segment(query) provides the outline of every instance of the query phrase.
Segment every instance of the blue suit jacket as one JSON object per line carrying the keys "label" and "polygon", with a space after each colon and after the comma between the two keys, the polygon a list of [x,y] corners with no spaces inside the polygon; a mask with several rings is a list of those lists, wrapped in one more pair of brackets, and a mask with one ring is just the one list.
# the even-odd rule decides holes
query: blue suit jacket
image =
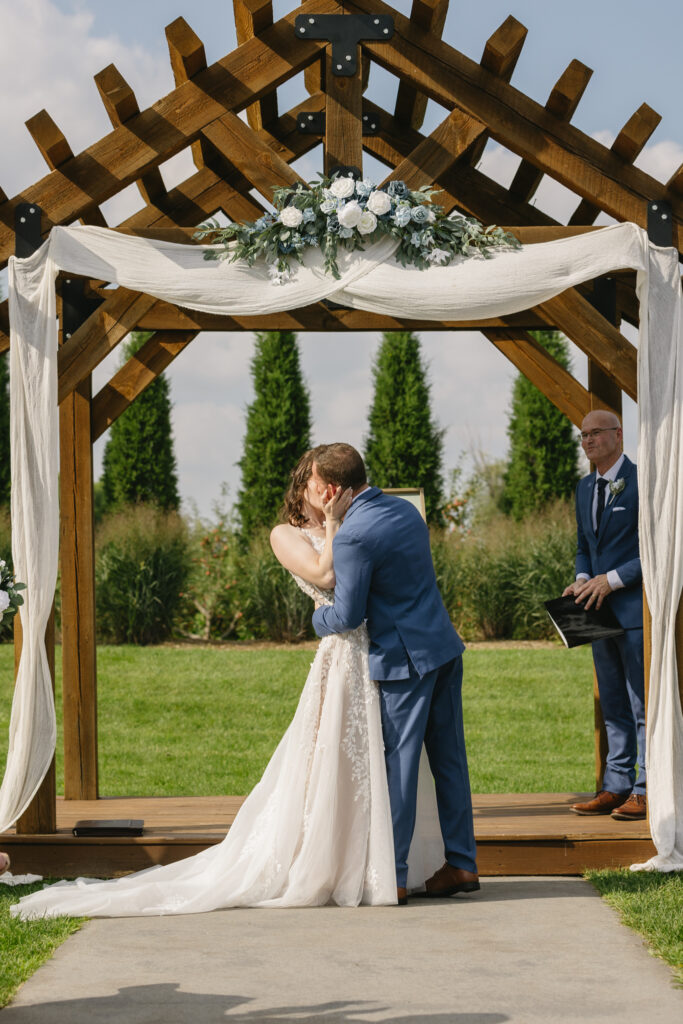
{"label": "blue suit jacket", "polygon": [[313,614],[313,624],[318,636],[350,631],[366,620],[370,641],[369,654],[371,679],[381,681],[404,679],[410,677],[410,662],[421,676],[453,659],[465,649],[451,623],[437,586],[431,554],[428,529],[417,509],[404,499],[384,494],[379,488],[369,488],[356,497],[335,537],[333,547],[336,581],[334,605],[319,608]]}
{"label": "blue suit jacket", "polygon": [[579,481],[576,493],[577,541],[576,574],[583,573],[593,576],[616,569],[625,587],[612,592],[607,599],[622,628],[642,628],[642,578],[638,531],[638,491],[636,466],[625,456],[618,476],[625,480],[625,487],[620,493],[608,500],[602,515],[599,532],[596,537],[592,523],[592,505],[596,476],[593,472]]}

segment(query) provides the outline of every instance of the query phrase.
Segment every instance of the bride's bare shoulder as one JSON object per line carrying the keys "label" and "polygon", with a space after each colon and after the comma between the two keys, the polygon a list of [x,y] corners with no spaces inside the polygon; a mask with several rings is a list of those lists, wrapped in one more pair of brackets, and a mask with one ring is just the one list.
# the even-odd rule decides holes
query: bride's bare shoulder
{"label": "bride's bare shoulder", "polygon": [[271,546],[277,557],[279,551],[290,550],[295,546],[308,543],[302,533],[301,529],[289,523],[279,523],[271,530],[270,539]]}

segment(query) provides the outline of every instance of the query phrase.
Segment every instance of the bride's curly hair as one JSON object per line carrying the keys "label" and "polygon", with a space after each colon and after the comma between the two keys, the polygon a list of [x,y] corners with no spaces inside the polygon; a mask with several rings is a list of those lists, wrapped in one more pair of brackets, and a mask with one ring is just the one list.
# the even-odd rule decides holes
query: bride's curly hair
{"label": "bride's curly hair", "polygon": [[311,475],[313,466],[315,449],[309,449],[302,456],[291,472],[289,485],[285,494],[280,512],[280,516],[283,522],[287,522],[297,527],[304,527],[309,518],[305,510],[305,495],[306,487]]}

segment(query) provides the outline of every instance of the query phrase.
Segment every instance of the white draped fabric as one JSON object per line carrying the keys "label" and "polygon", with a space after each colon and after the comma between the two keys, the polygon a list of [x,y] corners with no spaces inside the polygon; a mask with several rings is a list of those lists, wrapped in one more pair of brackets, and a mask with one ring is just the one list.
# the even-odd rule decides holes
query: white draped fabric
{"label": "white draped fabric", "polygon": [[54,711],[43,638],[56,576],[58,518],[56,376],[57,329],[53,281],[59,270],[116,283],[189,308],[216,314],[254,315],[296,308],[327,298],[358,309],[404,317],[439,320],[484,319],[527,309],[582,282],[619,269],[637,269],[641,314],[639,357],[640,442],[638,463],[644,581],[653,619],[648,731],[648,783],[651,828],[658,854],[647,866],[660,871],[683,867],[683,720],[678,699],[674,620],[683,582],[681,561],[683,464],[681,409],[683,398],[681,303],[677,250],[652,247],[645,232],[634,224],[620,224],[570,238],[495,253],[490,260],[476,257],[426,271],[399,267],[392,259],[395,243],[385,238],[361,253],[342,253],[339,281],[325,274],[320,253],[310,249],[286,285],[272,285],[264,266],[204,261],[204,247],[147,240],[96,227],[53,228],[48,241],[31,258],[10,261],[13,557],[18,577],[27,581],[29,597],[22,613],[24,646],[12,712],[8,766],[0,793],[0,831],[6,829],[26,807],[47,770],[54,747]]}

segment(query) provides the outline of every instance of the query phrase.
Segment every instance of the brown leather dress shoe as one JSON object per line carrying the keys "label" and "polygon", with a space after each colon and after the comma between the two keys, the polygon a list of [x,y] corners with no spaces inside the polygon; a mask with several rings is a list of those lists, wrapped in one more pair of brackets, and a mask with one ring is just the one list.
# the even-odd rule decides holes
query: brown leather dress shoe
{"label": "brown leather dress shoe", "polygon": [[408,901],[407,898],[407,888],[398,886],[397,889],[397,902],[399,906],[406,906]]}
{"label": "brown leather dress shoe", "polygon": [[425,882],[425,891],[424,896],[428,898],[445,898],[461,892],[468,893],[480,890],[478,874],[459,868],[455,868],[446,861],[443,866],[435,872],[433,876]]}
{"label": "brown leather dress shoe", "polygon": [[600,790],[593,799],[587,802],[571,805],[570,810],[579,815],[604,815],[609,814],[628,800],[629,793],[615,793],[604,790]]}
{"label": "brown leather dress shoe", "polygon": [[619,820],[644,820],[647,816],[647,800],[645,794],[641,794],[631,793],[627,801],[616,810],[612,812],[612,818]]}

